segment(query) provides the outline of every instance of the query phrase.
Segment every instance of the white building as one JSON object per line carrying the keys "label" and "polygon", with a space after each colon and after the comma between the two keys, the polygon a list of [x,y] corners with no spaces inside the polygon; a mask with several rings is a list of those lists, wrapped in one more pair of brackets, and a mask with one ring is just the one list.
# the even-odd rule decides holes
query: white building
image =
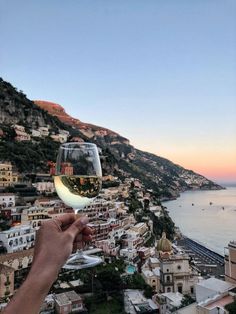
{"label": "white building", "polygon": [[124,247],[125,246],[130,249],[133,249],[138,247],[138,246],[142,245],[143,241],[144,240],[140,237],[139,233],[131,230],[127,230],[126,232],[127,236],[124,240],[123,238]]}
{"label": "white building", "polygon": [[190,267],[189,260],[189,256],[185,255],[171,255],[167,258],[160,258],[160,269],[161,275],[160,280],[161,286],[161,290],[163,293],[172,292],[178,292],[182,294],[194,294],[194,286],[198,281],[199,273]]}
{"label": "white building", "polygon": [[159,305],[159,313],[162,314],[172,314],[176,308],[180,306],[183,298],[183,296],[182,294],[178,292],[174,293],[172,292],[167,293],[159,294],[155,296],[157,304]]}
{"label": "white building", "polygon": [[15,131],[16,135],[15,139],[18,141],[28,141],[32,138],[31,137],[27,132],[26,134],[25,128],[24,126],[18,125],[14,125],[13,127]]}
{"label": "white building", "polygon": [[41,181],[43,182],[37,182],[32,185],[35,187],[36,187],[37,191],[41,193],[47,193],[45,194],[50,193],[48,194],[55,192],[55,188],[54,183],[49,181],[47,182]]}
{"label": "white building", "polygon": [[41,136],[46,137],[49,135],[49,128],[47,127],[39,127],[38,130],[40,132]]}
{"label": "white building", "polygon": [[124,290],[124,308],[126,313],[134,314],[143,312],[144,311],[153,313],[157,313],[158,308],[156,304],[150,299],[146,299],[143,295],[141,291],[137,290],[127,289],[128,290]]}
{"label": "white building", "polygon": [[33,207],[27,208],[22,211],[22,213],[21,220],[22,224],[31,226],[32,228],[36,228],[40,227],[43,220],[47,219],[51,219],[48,214],[48,210],[42,207],[35,206]]}
{"label": "white building", "polygon": [[160,268],[158,267],[152,270],[148,269],[142,269],[142,276],[147,284],[151,286],[155,292],[159,292],[160,288]]}
{"label": "white building", "polygon": [[0,209],[1,207],[3,208],[14,207],[15,205],[15,194],[11,193],[0,193]]}
{"label": "white building", "polygon": [[38,130],[36,130],[32,129],[31,131],[32,137],[41,137],[41,132]]}
{"label": "white building", "polygon": [[136,249],[124,248],[125,249],[121,249],[119,253],[121,257],[125,258],[131,261],[137,256],[137,251]]}
{"label": "white building", "polygon": [[148,227],[146,223],[141,222],[137,224],[136,224],[129,229],[132,230],[136,232],[141,236],[142,236],[148,231]]}
{"label": "white building", "polygon": [[196,286],[196,300],[198,303],[201,302],[206,301],[206,299],[211,298],[229,291],[236,287],[236,285],[232,283],[227,282],[214,278],[210,278],[205,280],[201,280]]}
{"label": "white building", "polygon": [[53,134],[49,136],[53,139],[53,140],[57,142],[64,143],[67,141],[67,135],[63,134]]}
{"label": "white building", "polygon": [[2,241],[3,245],[7,250],[7,253],[12,253],[32,248],[34,246],[35,238],[35,230],[29,226],[23,225],[15,227],[14,227],[8,230],[0,232],[0,241]]}

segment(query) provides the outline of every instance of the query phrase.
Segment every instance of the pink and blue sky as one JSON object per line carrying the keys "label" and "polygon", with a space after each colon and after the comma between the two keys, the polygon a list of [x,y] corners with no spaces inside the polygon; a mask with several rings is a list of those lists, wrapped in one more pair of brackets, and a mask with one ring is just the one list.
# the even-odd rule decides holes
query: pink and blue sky
{"label": "pink and blue sky", "polygon": [[34,1],[2,0],[0,6],[0,36],[1,40],[0,57],[1,76],[26,93],[29,98],[46,100],[60,103],[69,114],[84,121],[107,127],[130,139],[132,144],[139,148],[167,158],[187,168],[191,169],[217,181],[236,181],[236,2],[232,0],[200,0],[196,1],[182,0],[102,0]]}

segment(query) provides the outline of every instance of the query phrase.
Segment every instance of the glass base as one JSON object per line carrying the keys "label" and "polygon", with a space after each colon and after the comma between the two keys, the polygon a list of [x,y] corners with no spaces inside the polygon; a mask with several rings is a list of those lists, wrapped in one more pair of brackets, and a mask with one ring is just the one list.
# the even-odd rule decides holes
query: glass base
{"label": "glass base", "polygon": [[99,257],[91,255],[86,255],[80,252],[77,253],[72,255],[71,255],[66,263],[63,267],[63,269],[73,269],[77,270],[86,268],[93,267],[101,263],[102,263],[102,259]]}

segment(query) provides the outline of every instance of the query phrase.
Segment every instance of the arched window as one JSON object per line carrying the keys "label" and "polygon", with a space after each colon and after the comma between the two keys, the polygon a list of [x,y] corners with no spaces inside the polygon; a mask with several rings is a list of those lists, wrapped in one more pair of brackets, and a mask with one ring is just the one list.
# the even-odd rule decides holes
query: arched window
{"label": "arched window", "polygon": [[166,276],[166,281],[169,282],[170,282],[170,276]]}

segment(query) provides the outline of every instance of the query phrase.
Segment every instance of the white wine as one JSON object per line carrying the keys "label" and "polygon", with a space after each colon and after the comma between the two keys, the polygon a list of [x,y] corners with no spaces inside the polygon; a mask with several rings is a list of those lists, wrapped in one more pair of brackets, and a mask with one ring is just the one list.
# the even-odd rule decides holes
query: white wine
{"label": "white wine", "polygon": [[90,203],[94,197],[98,195],[101,189],[102,181],[101,177],[97,176],[89,176],[63,175],[59,175],[54,177],[54,182],[55,186],[58,196],[62,199],[64,203],[76,209],[81,209]]}

